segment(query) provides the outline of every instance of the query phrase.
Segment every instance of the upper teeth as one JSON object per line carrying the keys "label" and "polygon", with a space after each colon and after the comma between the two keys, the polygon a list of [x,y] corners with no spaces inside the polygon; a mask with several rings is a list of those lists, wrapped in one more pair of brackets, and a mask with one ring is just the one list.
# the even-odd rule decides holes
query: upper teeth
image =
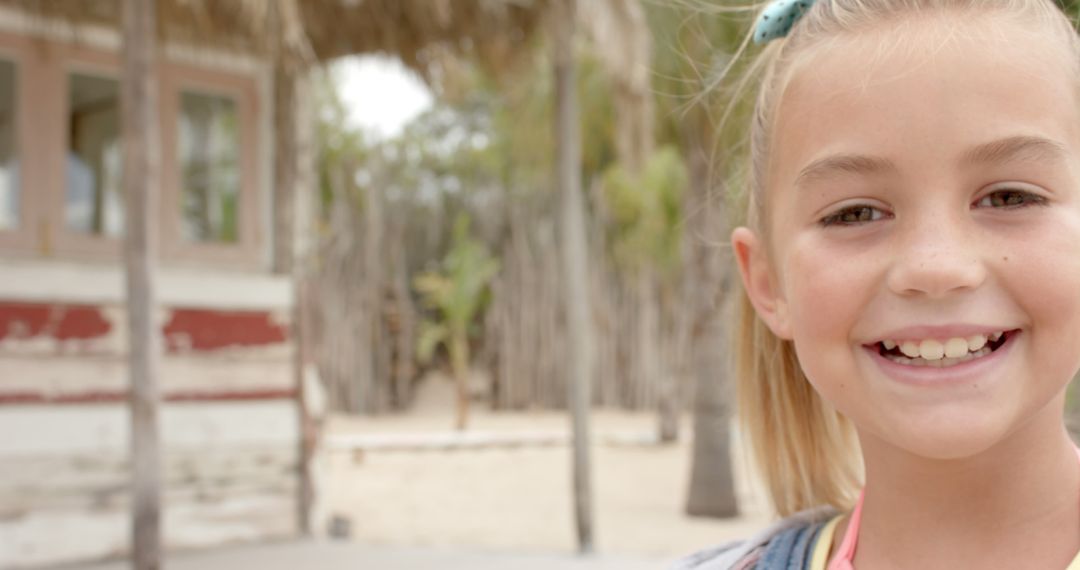
{"label": "upper teeth", "polygon": [[964,356],[971,352],[977,352],[985,346],[988,341],[998,341],[1001,337],[1003,332],[996,332],[989,335],[977,334],[967,338],[961,337],[949,338],[943,342],[935,339],[898,341],[892,340],[883,341],[883,345],[888,350],[898,347],[903,354],[910,358],[921,358],[927,360],[940,360],[944,358],[956,358]]}

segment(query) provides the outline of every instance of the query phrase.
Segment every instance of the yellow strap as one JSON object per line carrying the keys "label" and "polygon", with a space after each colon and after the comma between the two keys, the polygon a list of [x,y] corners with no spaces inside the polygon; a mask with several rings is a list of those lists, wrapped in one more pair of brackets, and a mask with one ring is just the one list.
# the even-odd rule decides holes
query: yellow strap
{"label": "yellow strap", "polygon": [[[816,540],[811,556],[810,570],[826,570],[826,568],[831,550],[836,527],[843,515],[837,515],[825,525]],[[1080,570],[1080,566],[1074,569],[1071,565],[1067,570]]]}
{"label": "yellow strap", "polygon": [[1066,570],[1080,570],[1080,552],[1077,555],[1067,567]]}
{"label": "yellow strap", "polygon": [[[816,540],[811,555],[810,570],[826,570],[831,550],[836,528],[843,515],[838,515],[829,521],[819,534]],[[1080,570],[1080,553],[1078,553],[1065,570]]]}

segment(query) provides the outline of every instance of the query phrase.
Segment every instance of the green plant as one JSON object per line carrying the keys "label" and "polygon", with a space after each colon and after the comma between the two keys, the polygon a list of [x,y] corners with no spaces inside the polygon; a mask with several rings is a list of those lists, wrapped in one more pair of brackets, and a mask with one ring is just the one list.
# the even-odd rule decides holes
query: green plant
{"label": "green plant", "polygon": [[489,253],[484,243],[470,236],[470,221],[467,215],[461,214],[455,220],[451,247],[439,271],[421,274],[414,281],[415,288],[421,294],[424,305],[436,315],[435,320],[426,320],[421,323],[418,346],[418,356],[422,362],[429,362],[440,345],[445,346],[449,356],[452,373],[457,387],[457,429],[466,428],[468,404],[469,338],[474,320],[489,302],[491,297],[490,282],[499,270],[498,261]]}
{"label": "green plant", "polygon": [[677,148],[666,146],[650,156],[641,174],[635,176],[617,164],[608,168],[604,176],[604,193],[611,212],[611,226],[609,230],[613,253],[618,264],[633,271],[649,267],[658,270],[662,276],[672,277],[680,266],[682,203],[688,182],[686,168]]}

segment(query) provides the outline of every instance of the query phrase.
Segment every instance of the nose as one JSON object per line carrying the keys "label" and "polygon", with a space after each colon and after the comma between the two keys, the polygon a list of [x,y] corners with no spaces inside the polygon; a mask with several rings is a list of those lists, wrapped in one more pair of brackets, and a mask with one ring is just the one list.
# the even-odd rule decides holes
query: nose
{"label": "nose", "polygon": [[908,296],[944,297],[952,293],[977,288],[986,278],[986,268],[983,261],[983,252],[973,231],[960,223],[939,219],[912,226],[898,245],[895,261],[890,269],[887,279],[889,288],[899,295]]}

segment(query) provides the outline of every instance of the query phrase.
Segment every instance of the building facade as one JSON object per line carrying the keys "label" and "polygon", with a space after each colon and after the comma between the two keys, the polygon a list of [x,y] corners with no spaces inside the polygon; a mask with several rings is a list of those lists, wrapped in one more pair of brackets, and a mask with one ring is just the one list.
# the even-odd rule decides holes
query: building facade
{"label": "building facade", "polygon": [[[128,348],[122,245],[124,226],[120,113],[121,37],[116,29],[56,22],[9,7],[0,10],[0,568],[122,556],[130,547]],[[291,319],[293,296],[289,276],[273,273],[273,66],[256,56],[165,44],[158,65],[161,140],[160,209],[152,228],[160,245],[157,318],[162,332],[160,375],[165,547],[198,547],[290,536],[297,532],[299,426]]]}

